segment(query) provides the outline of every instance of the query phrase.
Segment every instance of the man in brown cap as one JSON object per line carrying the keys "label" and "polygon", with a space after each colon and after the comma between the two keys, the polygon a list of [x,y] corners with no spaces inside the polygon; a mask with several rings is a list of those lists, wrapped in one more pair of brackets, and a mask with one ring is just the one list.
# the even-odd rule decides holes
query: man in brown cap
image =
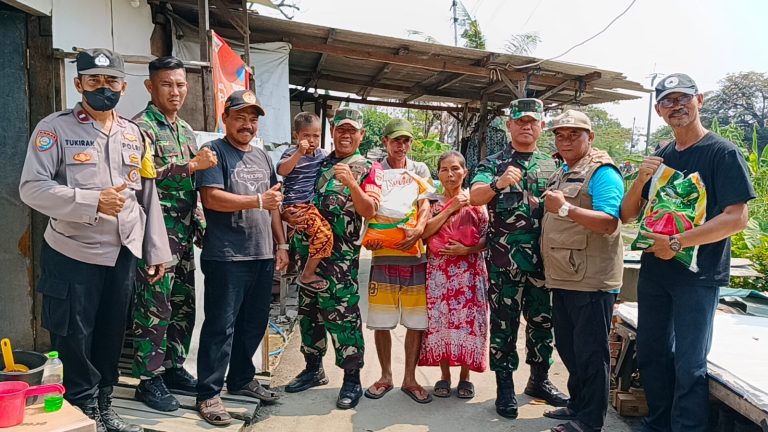
{"label": "man in brown cap", "polygon": [[226,376],[228,393],[250,396],[271,404],[278,398],[274,393],[262,387],[256,378],[252,359],[264,335],[268,323],[274,268],[282,269],[288,264],[287,245],[278,208],[283,198],[271,159],[265,151],[251,144],[257,133],[259,118],[266,113],[252,90],[234,91],[227,99],[222,119],[225,126],[226,136],[203,145],[217,155],[219,165],[197,173],[196,186],[200,193],[207,223],[200,260],[204,277],[204,320],[201,331],[198,358],[197,406],[201,416],[212,425],[227,425],[232,421],[219,396]]}
{"label": "man in brown cap", "polygon": [[63,381],[67,390],[65,398],[96,422],[97,431],[137,432],[142,430],[139,426],[127,424],[111,408],[112,387],[118,382],[118,367],[129,308],[132,299],[137,257],[147,264],[148,280],[154,281],[163,276],[165,263],[172,259],[155,183],[155,173],[152,155],[137,125],[117,114],[114,109],[125,89],[123,61],[119,54],[105,49],[88,49],[77,54],[77,76],[73,82],[82,99],[74,108],[49,115],[38,124],[30,139],[19,188],[21,198],[29,206],[50,217],[40,257],[42,272],[38,288],[43,297],[42,326],[50,332],[52,345],[68,368]]}

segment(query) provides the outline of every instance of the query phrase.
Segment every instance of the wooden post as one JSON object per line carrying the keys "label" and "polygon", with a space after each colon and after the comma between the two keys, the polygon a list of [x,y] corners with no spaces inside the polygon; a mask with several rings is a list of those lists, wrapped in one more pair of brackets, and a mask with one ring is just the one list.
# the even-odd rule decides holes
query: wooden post
{"label": "wooden post", "polygon": [[481,98],[480,106],[479,133],[478,143],[480,148],[479,156],[479,160],[483,160],[487,155],[488,151],[487,140],[487,133],[489,122],[487,119],[488,105],[488,94],[483,94]]}
{"label": "wooden post", "polygon": [[[204,131],[213,131],[215,126],[216,121],[215,98],[211,70],[210,66],[203,66],[201,69],[201,75],[204,127]],[[210,18],[208,0],[198,0],[198,34],[200,46],[200,61],[206,63],[210,62],[210,43],[211,37],[209,16]]]}

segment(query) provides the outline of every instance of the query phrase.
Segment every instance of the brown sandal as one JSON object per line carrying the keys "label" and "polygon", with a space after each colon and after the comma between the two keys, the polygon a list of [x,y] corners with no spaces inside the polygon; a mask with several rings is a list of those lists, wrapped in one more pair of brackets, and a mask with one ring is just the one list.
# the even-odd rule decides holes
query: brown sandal
{"label": "brown sandal", "polygon": [[242,395],[252,397],[258,399],[267,404],[275,403],[279,398],[277,394],[264,388],[256,378],[240,389],[236,390],[228,389],[228,393],[236,395]]}
{"label": "brown sandal", "polygon": [[225,426],[231,424],[232,420],[231,415],[227,412],[221,399],[217,396],[203,401],[197,402],[197,408],[202,418],[207,422],[215,426]]}

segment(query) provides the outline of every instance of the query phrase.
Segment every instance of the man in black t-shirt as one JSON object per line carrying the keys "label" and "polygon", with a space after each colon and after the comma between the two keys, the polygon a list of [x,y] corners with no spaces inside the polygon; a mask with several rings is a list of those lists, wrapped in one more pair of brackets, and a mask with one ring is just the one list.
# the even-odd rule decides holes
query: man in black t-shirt
{"label": "man in black t-shirt", "polygon": [[264,151],[250,144],[257,132],[259,117],[266,113],[252,90],[234,91],[227,99],[222,117],[227,136],[206,144],[218,157],[219,165],[196,174],[196,186],[200,193],[207,223],[200,260],[204,279],[204,320],[201,330],[198,357],[197,407],[201,416],[209,423],[218,426],[228,425],[232,421],[219,396],[226,380],[228,393],[254,397],[264,402],[274,402],[278,396],[262,387],[256,378],[252,359],[264,335],[268,322],[274,269],[282,270],[288,263],[287,245],[278,208],[283,198],[271,160]]}
{"label": "man in black t-shirt", "polygon": [[[673,130],[675,140],[644,160],[639,169],[638,178],[625,196],[622,206],[622,221],[627,222],[637,218],[649,193],[649,181],[662,163],[687,175],[698,172],[706,189],[706,222],[695,228],[673,236],[646,233],[655,242],[642,256],[638,290],[638,362],[649,406],[649,416],[645,419],[644,431],[704,432],[707,428],[708,410],[707,355],[710,349],[714,314],[718,302],[719,286],[728,286],[730,265],[730,236],[744,229],[748,219],[748,201],[755,197],[745,161],[739,149],[732,143],[704,128],[698,115],[704,100],[693,80],[685,74],[673,74],[662,79],[656,88],[656,111]],[[698,245],[698,272],[693,272],[672,258],[679,249]]]}

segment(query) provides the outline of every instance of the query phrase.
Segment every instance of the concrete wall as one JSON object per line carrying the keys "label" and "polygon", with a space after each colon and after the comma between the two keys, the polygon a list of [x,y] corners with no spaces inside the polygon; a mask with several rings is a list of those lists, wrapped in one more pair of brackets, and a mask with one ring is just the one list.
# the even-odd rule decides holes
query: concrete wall
{"label": "concrete wall", "polygon": [[[130,0],[53,0],[53,47],[72,52],[74,47],[83,48],[108,48],[127,55],[150,55],[150,37],[154,27],[151,21],[151,13],[149,5],[144,1],[139,2],[139,7],[132,7]],[[126,80],[128,84],[126,94],[122,96],[117,109],[123,116],[131,117],[145,106],[149,98],[143,82],[147,77],[147,65],[126,64]],[[66,62],[66,106],[71,107],[82,99],[74,87],[73,81],[76,76],[76,68],[74,64]]]}

